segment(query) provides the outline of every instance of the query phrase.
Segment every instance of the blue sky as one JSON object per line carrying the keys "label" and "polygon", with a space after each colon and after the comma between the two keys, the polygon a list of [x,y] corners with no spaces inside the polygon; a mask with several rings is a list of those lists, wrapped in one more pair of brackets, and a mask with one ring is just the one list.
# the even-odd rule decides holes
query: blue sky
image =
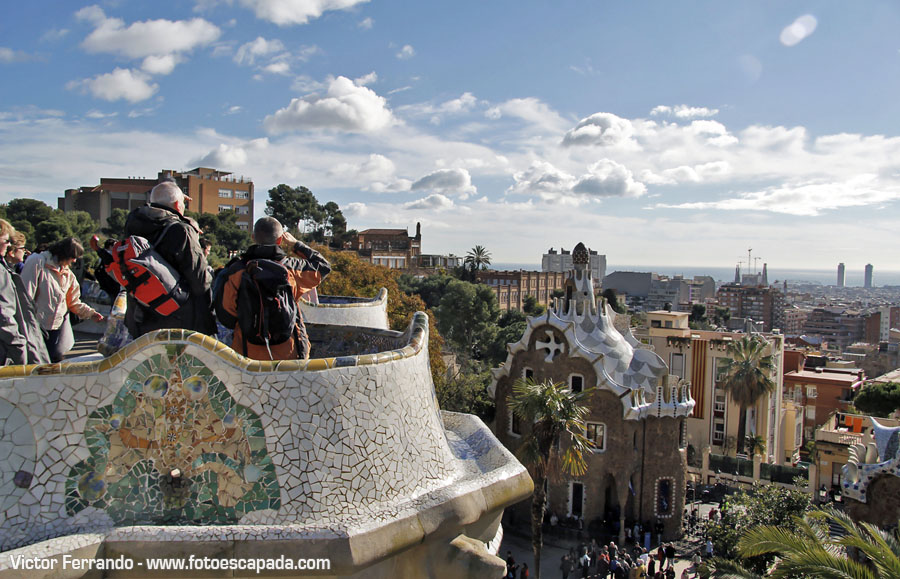
{"label": "blue sky", "polygon": [[261,214],[268,189],[280,183],[308,186],[321,201],[338,201],[353,228],[422,226],[424,252],[463,254],[475,244],[487,246],[497,262],[536,262],[549,247],[570,247],[580,241],[608,256],[609,263],[733,266],[749,247],[773,268],[831,268],[841,261],[850,269],[900,270],[896,228],[900,174],[900,6],[894,1],[868,2],[863,9],[846,2],[727,2],[499,1],[222,0],[55,2],[6,3],[0,33],[0,203],[26,195],[54,204],[65,188],[96,184],[101,177],[152,176],[159,170],[210,166],[252,178],[257,186],[257,214]]}

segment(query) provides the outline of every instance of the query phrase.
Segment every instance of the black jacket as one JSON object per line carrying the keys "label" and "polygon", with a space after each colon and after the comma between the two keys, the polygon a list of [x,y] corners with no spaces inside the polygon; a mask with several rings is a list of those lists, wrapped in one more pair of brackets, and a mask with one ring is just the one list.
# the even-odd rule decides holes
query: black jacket
{"label": "black jacket", "polygon": [[163,205],[151,203],[133,210],[126,219],[125,236],[138,235],[153,243],[168,224],[173,222],[179,224],[170,228],[156,246],[156,250],[181,276],[181,282],[191,295],[190,299],[170,316],[161,316],[151,309],[141,305],[129,294],[125,325],[134,338],[154,330],[166,328],[182,328],[215,335],[216,328],[211,309],[211,286],[212,280],[206,259],[199,244],[199,229],[194,221]]}

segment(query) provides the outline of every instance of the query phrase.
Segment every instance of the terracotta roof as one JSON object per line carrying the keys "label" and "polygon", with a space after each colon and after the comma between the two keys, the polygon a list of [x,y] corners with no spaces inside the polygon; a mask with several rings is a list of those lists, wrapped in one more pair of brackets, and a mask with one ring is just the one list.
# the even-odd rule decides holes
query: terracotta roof
{"label": "terracotta roof", "polygon": [[368,230],[361,231],[357,234],[363,235],[361,234],[389,235],[408,235],[408,229],[366,229]]}

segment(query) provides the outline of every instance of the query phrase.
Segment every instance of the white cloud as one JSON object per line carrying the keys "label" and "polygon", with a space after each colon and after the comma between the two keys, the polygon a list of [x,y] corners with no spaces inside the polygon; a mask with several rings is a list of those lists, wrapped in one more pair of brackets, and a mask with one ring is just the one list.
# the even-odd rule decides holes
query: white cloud
{"label": "white cloud", "polygon": [[591,145],[607,147],[634,146],[635,144],[632,138],[634,131],[631,121],[619,117],[611,113],[600,112],[583,119],[572,129],[565,133],[562,142],[563,146]]}
{"label": "white cloud", "polygon": [[241,45],[235,53],[234,60],[237,64],[244,65],[251,65],[255,64],[257,58],[277,53],[281,53],[285,51],[284,45],[279,39],[268,40],[260,36],[254,40]]}
{"label": "white cloud", "polygon": [[158,91],[158,84],[150,82],[149,76],[139,71],[127,69],[116,68],[113,72],[99,75],[91,79],[86,79],[79,81],[73,81],[67,84],[67,89],[87,89],[94,97],[109,101],[126,100],[133,103],[142,101],[150,98]]}
{"label": "white cloud", "polygon": [[418,200],[404,204],[404,208],[408,210],[421,210],[440,211],[450,209],[455,206],[452,200],[441,194],[435,193]]}
{"label": "white cloud", "polygon": [[342,207],[342,213],[347,217],[360,217],[364,216],[367,212],[367,207],[365,203],[359,202],[351,202]]}
{"label": "white cloud", "polygon": [[242,111],[242,107],[239,105],[235,105],[228,107],[228,108],[225,112],[226,115],[229,115],[236,114]]}
{"label": "white cloud", "polygon": [[665,105],[655,106],[651,113],[652,116],[674,116],[678,118],[683,118],[708,117],[715,116],[720,111],[717,109],[712,109],[704,107],[693,107],[686,105],[678,105],[673,107]]}
{"label": "white cloud", "polygon": [[96,110],[92,110],[85,114],[86,117],[93,119],[101,119],[114,117],[119,114],[116,112],[108,113],[104,113],[100,111]]}
{"label": "white cloud", "polygon": [[591,197],[639,197],[645,194],[647,190],[644,184],[634,180],[632,172],[624,166],[610,159],[602,159],[589,167],[589,172],[581,177],[572,189],[574,193],[581,194]]}
{"label": "white cloud", "polygon": [[204,156],[190,161],[188,165],[195,166],[217,167],[232,170],[239,169],[246,166],[252,154],[267,150],[270,142],[265,137],[245,142],[221,143]]}
{"label": "white cloud", "polygon": [[54,42],[60,40],[69,34],[69,29],[50,29],[43,34],[40,39],[43,42]]}
{"label": "white cloud", "polygon": [[290,74],[290,64],[284,60],[270,63],[262,68],[263,71],[271,74],[286,75]]}
{"label": "white cloud", "polygon": [[369,0],[240,0],[241,5],[254,11],[257,18],[271,22],[281,26],[300,24],[304,24],[319,17],[326,11],[346,10]]}
{"label": "white cloud", "polygon": [[377,82],[378,78],[377,73],[373,71],[363,76],[354,79],[354,83],[358,86],[365,86]]}
{"label": "white cloud", "polygon": [[379,154],[370,154],[366,160],[358,163],[340,163],[329,170],[328,175],[339,178],[344,182],[355,183],[364,190],[378,193],[408,191],[411,185],[411,181],[404,179],[397,179],[396,174],[396,165],[388,158]]}
{"label": "white cloud", "polygon": [[530,97],[513,99],[504,102],[489,109],[485,114],[488,119],[495,120],[505,117],[510,117],[523,120],[550,133],[558,133],[571,124],[543,102],[538,99]]}
{"label": "white cloud", "polygon": [[703,182],[710,178],[718,178],[727,175],[731,170],[731,165],[726,161],[716,161],[692,166],[682,165],[677,167],[665,169],[658,174],[650,170],[644,170],[641,174],[641,181],[654,185],[671,185],[685,183],[698,183]]}
{"label": "white cloud", "polygon": [[515,184],[508,189],[506,193],[517,194],[535,195],[547,200],[555,199],[561,196],[570,195],[576,182],[575,177],[557,168],[548,162],[544,161],[536,161],[527,170],[514,174]]}
{"label": "white cloud", "polygon": [[[466,92],[459,97],[436,105],[432,103],[422,103],[402,106],[399,110],[413,117],[430,117],[430,122],[435,125],[441,123],[443,117],[447,115],[459,115],[468,113],[478,104],[478,100],[472,93]],[[396,90],[390,93],[399,92]]]}
{"label": "white cloud", "polygon": [[264,122],[265,128],[271,133],[280,133],[297,130],[322,129],[330,129],[363,133],[381,130],[393,124],[395,120],[384,99],[368,88],[354,84],[351,80],[345,77],[338,77],[330,81],[326,96],[322,97],[313,94],[301,99],[293,99],[288,106],[267,117]]}
{"label": "white cloud", "polygon": [[126,27],[122,19],[106,17],[102,9],[96,6],[89,6],[75,14],[79,19],[86,20],[94,24],[95,28],[82,43],[82,47],[89,52],[113,54],[132,59],[141,59],[151,56],[163,56],[189,52],[197,48],[211,44],[220,36],[221,30],[210,22],[197,18],[187,21],[173,21],[162,19],[136,22]]}
{"label": "white cloud", "polygon": [[469,195],[477,193],[476,187],[472,184],[470,174],[466,169],[458,168],[451,169],[440,169],[429,174],[414,182],[411,186],[411,190],[416,191],[423,190],[432,191],[436,193],[457,195],[462,199],[466,199]]}
{"label": "white cloud", "polygon": [[171,73],[180,61],[180,57],[174,54],[168,54],[160,56],[147,56],[144,60],[142,66],[142,70],[148,74],[167,75]]}
{"label": "white cloud", "polygon": [[806,14],[797,18],[794,22],[783,29],[780,35],[780,41],[786,46],[793,46],[799,43],[813,33],[817,26],[817,19],[812,15]]}
{"label": "white cloud", "polygon": [[404,45],[401,49],[396,55],[397,58],[403,60],[409,59],[415,56],[416,53],[414,48],[410,45]]}
{"label": "white cloud", "polygon": [[367,29],[372,29],[374,24],[374,20],[370,17],[368,17],[359,22],[358,26],[359,28],[369,30]]}
{"label": "white cloud", "polygon": [[801,216],[817,216],[828,210],[859,206],[878,204],[900,199],[900,184],[895,180],[891,182],[882,182],[875,174],[863,174],[842,182],[817,181],[792,183],[768,188],[763,190],[746,192],[730,198],[711,202],[695,202],[667,205],[661,203],[658,207],[684,209],[709,209],[755,211],[762,211]]}
{"label": "white cloud", "polygon": [[0,63],[8,64],[16,62],[25,62],[33,59],[34,58],[25,52],[11,49],[7,47],[0,47]]}

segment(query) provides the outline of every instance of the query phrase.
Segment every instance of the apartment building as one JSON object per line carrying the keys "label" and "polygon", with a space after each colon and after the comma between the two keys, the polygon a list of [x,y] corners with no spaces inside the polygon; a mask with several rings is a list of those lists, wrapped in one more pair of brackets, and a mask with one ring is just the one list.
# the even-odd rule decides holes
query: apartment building
{"label": "apartment building", "polygon": [[479,270],[476,275],[477,282],[485,284],[491,287],[497,296],[499,306],[501,311],[512,309],[523,309],[525,297],[531,295],[542,305],[549,307],[551,303],[554,290],[561,290],[565,287],[566,274],[561,272],[543,272],[519,270],[513,271]]}
{"label": "apartment building", "polygon": [[756,322],[762,322],[762,331],[770,332],[776,329],[783,330],[785,323],[784,315],[785,307],[785,301],[784,294],[779,290],[765,286],[749,286],[740,284],[730,283],[720,287],[717,293],[717,299],[720,306],[728,307],[733,318],[748,318]]}
{"label": "apartment building", "polygon": [[[696,403],[692,414],[687,421],[687,439],[698,451],[705,446],[710,446],[713,453],[724,454],[735,451],[740,409],[722,387],[723,360],[728,358],[727,345],[746,336],[742,333],[692,330],[688,326],[688,312],[651,311],[647,315],[648,328],[645,339],[668,364],[670,373],[691,383],[691,394]],[[794,448],[786,449],[782,429],[782,403],[783,387],[782,370],[784,346],[782,336],[775,334],[755,334],[761,336],[770,344],[767,353],[772,354],[775,364],[770,377],[776,384],[775,391],[759,400],[755,407],[748,409],[746,432],[762,435],[766,442],[766,462],[781,463],[793,454]]]}
{"label": "apartment building", "polygon": [[101,177],[99,185],[66,190],[64,196],[58,199],[58,208],[65,211],[86,211],[103,227],[107,226],[107,220],[114,209],[132,210],[148,203],[150,190],[164,178],[172,178],[192,201],[187,203],[187,210],[203,213],[217,213],[232,209],[238,216],[237,223],[242,229],[249,230],[254,220],[253,204],[254,200],[254,186],[251,179],[243,177],[235,177],[231,173],[211,168],[199,167],[188,171],[161,170],[155,178],[138,177],[116,178]]}
{"label": "apartment building", "polygon": [[786,396],[803,409],[802,416],[802,424],[804,440],[812,440],[816,429],[827,421],[829,416],[835,412],[846,412],[852,404],[852,399],[855,392],[864,383],[865,377],[862,369],[828,367],[822,356],[811,357],[801,352],[795,353],[785,356],[784,391]]}
{"label": "apartment building", "polygon": [[865,340],[865,317],[859,311],[841,307],[819,307],[812,310],[807,319],[803,330],[805,334],[819,337],[827,343],[830,349],[842,352],[848,345]]}
{"label": "apartment building", "polygon": [[[548,252],[542,255],[542,272],[548,272],[565,273],[571,271],[574,267],[571,251],[562,248],[557,252],[554,248],[550,248]],[[589,250],[589,262],[588,266],[591,271],[595,290],[606,275],[606,256],[598,254],[595,250]]]}

